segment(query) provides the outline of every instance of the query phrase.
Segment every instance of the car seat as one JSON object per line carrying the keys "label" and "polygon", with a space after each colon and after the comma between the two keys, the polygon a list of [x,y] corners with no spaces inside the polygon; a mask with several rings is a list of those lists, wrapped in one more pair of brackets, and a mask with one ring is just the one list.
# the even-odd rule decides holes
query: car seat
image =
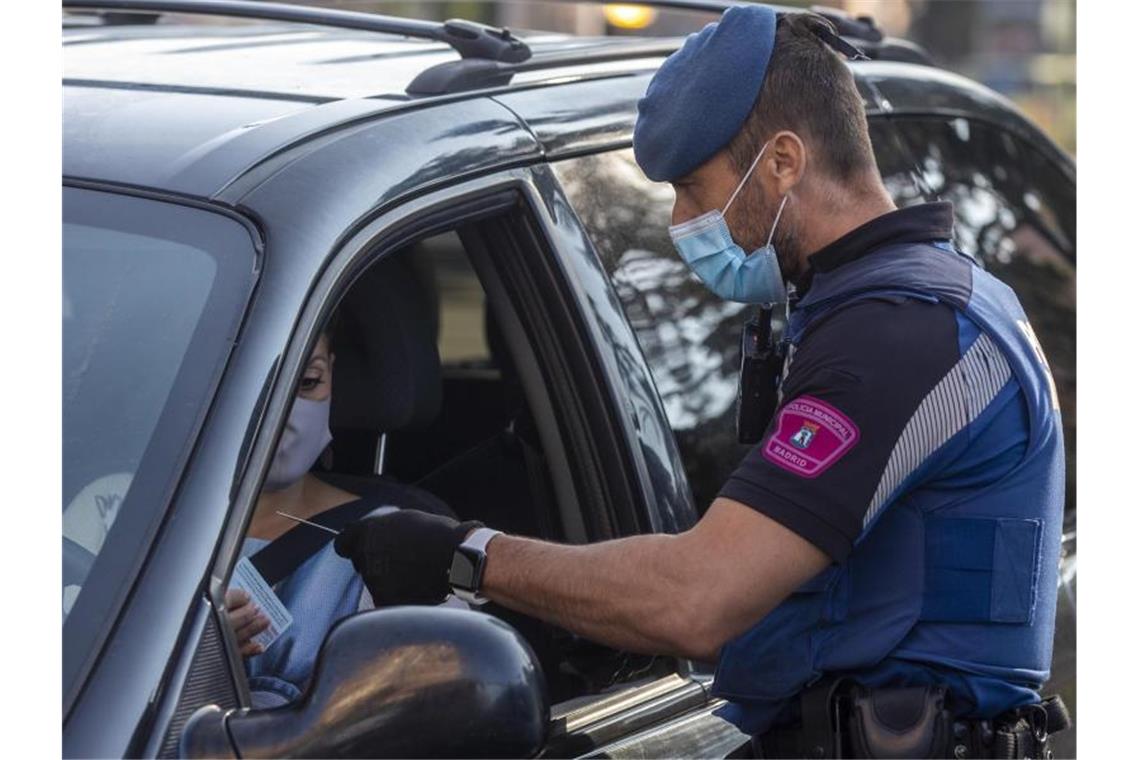
{"label": "car seat", "polygon": [[339,322],[333,335],[334,373],[330,426],[333,437],[331,462],[313,472],[316,476],[345,490],[397,506],[450,515],[455,514],[444,501],[422,489],[376,472],[376,461],[383,453],[384,436],[393,431],[429,424],[439,412],[441,395],[440,362],[436,346],[437,314],[417,274],[407,261],[393,256],[370,267],[353,286],[338,308]]}
{"label": "car seat", "polygon": [[464,518],[476,518],[507,532],[550,539],[561,538],[550,519],[553,495],[546,461],[541,451],[537,430],[524,396],[520,379],[492,311],[488,307],[484,317],[485,336],[491,358],[499,370],[506,406],[505,421],[490,435],[447,461],[419,480],[418,484],[443,498]]}
{"label": "car seat", "polygon": [[[410,486],[390,476],[373,474],[375,450],[381,435],[417,429],[429,435],[442,404],[442,377],[437,345],[438,315],[430,290],[406,257],[386,259],[370,269],[351,290],[338,309],[340,321],[334,336],[335,365],[330,423],[334,438],[331,470],[313,474],[344,489],[402,506],[468,519],[477,519],[508,533],[560,538],[549,523],[553,498],[547,467],[513,361],[490,310],[484,318],[490,356],[499,368],[509,406],[504,423],[482,441],[452,457]],[[556,627],[492,603],[482,610],[508,622],[531,644],[546,674],[550,698],[557,702],[590,690],[593,685],[566,660],[567,634]]]}

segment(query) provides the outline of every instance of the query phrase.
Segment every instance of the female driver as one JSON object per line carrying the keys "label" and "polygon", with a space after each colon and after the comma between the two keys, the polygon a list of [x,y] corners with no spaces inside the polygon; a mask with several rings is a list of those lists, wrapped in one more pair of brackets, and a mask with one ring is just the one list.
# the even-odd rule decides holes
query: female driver
{"label": "female driver", "polygon": [[[273,707],[299,698],[311,675],[321,645],[330,628],[343,617],[375,606],[351,562],[336,555],[331,539],[274,586],[274,591],[293,617],[293,623],[265,650],[252,639],[270,624],[243,589],[230,588],[225,597],[228,616],[246,663],[254,708]],[[392,508],[392,498],[369,505],[367,499],[325,482],[309,471],[332,440],[329,425],[334,357],[330,349],[330,329],[325,329],[308,360],[290,414],[261,493],[241,553],[250,558],[289,530],[319,531],[278,514],[283,513],[312,521],[327,511],[352,502],[362,502],[360,516],[380,507]],[[426,499],[445,509],[435,497],[413,488],[398,486],[405,505],[423,509]]]}
{"label": "female driver", "polygon": [[[371,605],[361,579],[348,561],[336,556],[330,541],[273,589],[294,618],[293,623],[266,651],[252,639],[268,627],[269,621],[244,590],[232,588],[227,591],[225,599],[230,623],[236,634],[242,655],[247,658],[250,687],[255,707],[269,707],[298,698],[311,673],[321,641],[335,622],[362,607]],[[308,471],[331,441],[329,411],[331,403],[333,358],[328,331],[322,335],[308,360],[291,411],[258,501],[241,554],[250,557],[298,524],[277,512],[310,520],[332,508],[357,500],[358,496],[320,480]]]}

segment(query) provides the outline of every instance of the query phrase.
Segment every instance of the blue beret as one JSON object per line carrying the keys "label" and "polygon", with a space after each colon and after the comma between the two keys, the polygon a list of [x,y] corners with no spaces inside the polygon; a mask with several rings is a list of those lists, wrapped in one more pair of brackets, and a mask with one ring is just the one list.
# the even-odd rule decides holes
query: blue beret
{"label": "blue beret", "polygon": [[635,158],[647,177],[655,181],[671,181],[681,178],[701,165],[727,144],[740,130],[761,90],[775,41],[776,14],[771,8],[760,6],[734,6],[726,10],[718,22],[708,24],[699,32],[688,36],[683,46],[667,58],[651,80],[645,96],[638,101],[638,113],[633,139]]}

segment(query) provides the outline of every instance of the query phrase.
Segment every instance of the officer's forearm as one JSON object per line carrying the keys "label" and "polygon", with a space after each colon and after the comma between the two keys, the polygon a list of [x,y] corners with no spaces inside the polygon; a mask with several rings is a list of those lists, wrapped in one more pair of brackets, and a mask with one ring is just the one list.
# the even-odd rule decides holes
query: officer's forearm
{"label": "officer's forearm", "polygon": [[685,560],[686,536],[643,535],[583,546],[561,545],[506,535],[497,536],[489,545],[482,592],[497,603],[561,626],[593,640],[627,651],[654,654],[670,654],[702,660],[714,659],[719,643],[702,634],[693,585],[682,569],[692,570],[694,564]]}

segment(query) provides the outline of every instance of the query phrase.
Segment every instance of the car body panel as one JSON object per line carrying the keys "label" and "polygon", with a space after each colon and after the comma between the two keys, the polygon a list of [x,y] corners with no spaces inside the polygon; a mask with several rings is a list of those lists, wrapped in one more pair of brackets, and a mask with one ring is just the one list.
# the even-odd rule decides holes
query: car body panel
{"label": "car body panel", "polygon": [[[426,67],[459,58],[447,45],[374,33],[350,32],[290,24],[224,26],[201,24],[71,29],[65,32],[65,175],[213,198],[241,174],[320,135],[354,126],[363,119],[389,111],[400,112],[482,97],[476,92],[418,100],[403,93],[410,81]],[[520,75],[519,81],[544,90],[543,80],[593,76],[605,79],[629,73],[630,62],[610,62]],[[584,41],[557,35],[527,36],[537,55],[584,46],[613,47],[612,40]],[[642,63],[641,68],[651,70],[656,63]],[[151,135],[151,139],[137,140],[140,133]],[[196,118],[185,119],[186,107]]]}
{"label": "car body panel", "polygon": [[230,90],[265,93],[266,97],[303,98],[315,102],[383,95],[405,98],[404,89],[424,68],[460,57],[447,44],[372,32],[325,28],[293,23],[245,23],[230,24],[181,23],[66,30],[64,42],[66,76],[103,81],[169,87]]}
{"label": "car body panel", "polygon": [[[551,158],[630,139],[638,99],[651,77],[654,61],[631,61],[581,65],[519,75],[516,85],[440,98],[412,99],[403,92],[414,76],[433,63],[455,60],[456,54],[444,45],[383,35],[285,24],[223,26],[186,24],[68,30],[65,37],[66,106],[65,128],[86,129],[74,117],[95,112],[108,124],[95,132],[78,132],[65,138],[65,174],[211,197],[244,171],[312,137],[387,112],[491,95],[519,114]],[[864,61],[849,63],[868,113],[967,112],[1053,145],[1004,98],[969,79],[928,66],[888,62]],[[526,36],[536,54],[612,45],[612,40],[577,40],[556,35]],[[187,121],[166,97],[206,97],[196,112],[202,117]],[[128,108],[131,128],[155,135],[140,146],[125,145],[124,117],[111,111]],[[1052,145],[1054,159],[1072,162]],[[116,160],[126,150],[132,161]]]}
{"label": "car body panel", "polygon": [[501,168],[537,160],[542,152],[530,133],[507,108],[482,97],[438,107],[400,112],[327,135],[280,157],[275,164],[263,168],[266,178],[252,175],[228,188],[219,198],[249,211],[276,234],[271,242],[273,264],[288,272],[301,265],[307,273],[319,268],[339,240],[400,199],[421,194],[445,182],[451,184]]}
{"label": "car body panel", "polygon": [[1064,168],[1075,182],[1075,166],[1071,157],[1018,110],[1017,106],[998,93],[966,77],[939,68],[907,63],[869,61],[856,64],[859,78],[875,89],[881,97],[879,105],[881,112],[893,115],[959,115],[988,122],[1015,133],[1031,142],[1040,150],[1046,151],[1051,160]]}
{"label": "car body panel", "polygon": [[590,753],[586,757],[609,758],[704,757],[727,757],[751,741],[751,737],[739,731],[734,725],[712,713],[724,705],[723,700],[714,700],[698,709],[605,745]]}
{"label": "car body panel", "polygon": [[[202,156],[212,148],[264,123],[309,109],[311,105],[289,101],[190,93],[175,93],[136,89],[114,89],[101,87],[65,86],[64,93],[63,173],[66,177],[113,181],[124,184],[205,195],[205,186],[185,188],[175,181],[178,174],[201,161]],[[191,108],[197,115],[192,119],[185,118],[184,108]]]}
{"label": "car body panel", "polygon": [[526,123],[542,146],[548,161],[579,152],[599,149],[629,140],[636,115],[636,104],[648,85],[652,71],[607,79],[573,83],[559,87],[557,98],[545,87],[495,95],[495,99],[513,111]]}

